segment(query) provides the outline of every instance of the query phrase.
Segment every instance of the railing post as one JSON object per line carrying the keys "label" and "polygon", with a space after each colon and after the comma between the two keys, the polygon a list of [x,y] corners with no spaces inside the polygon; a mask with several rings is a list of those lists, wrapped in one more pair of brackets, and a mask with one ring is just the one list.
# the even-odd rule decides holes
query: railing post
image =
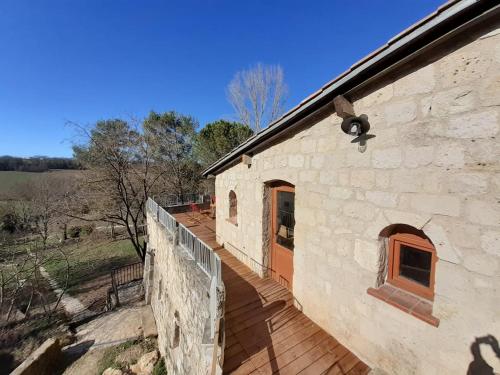
{"label": "railing post", "polygon": [[217,281],[218,283],[218,279],[216,261],[215,254],[211,254],[210,258],[210,262],[211,272],[212,276],[213,276],[217,277]]}
{"label": "railing post", "polygon": [[173,245],[175,246],[179,245],[179,228],[180,227],[176,226],[173,234]]}
{"label": "railing post", "polygon": [[116,306],[119,306],[120,304],[119,300],[117,284],[115,278],[115,272],[112,271],[112,275],[111,273],[112,279],[112,285],[113,289],[116,299]]}

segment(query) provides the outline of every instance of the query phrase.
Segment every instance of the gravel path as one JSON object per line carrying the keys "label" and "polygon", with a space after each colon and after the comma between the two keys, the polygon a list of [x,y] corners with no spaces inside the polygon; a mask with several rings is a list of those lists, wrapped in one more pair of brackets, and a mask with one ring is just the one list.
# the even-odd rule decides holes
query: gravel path
{"label": "gravel path", "polygon": [[88,309],[76,298],[72,297],[62,290],[59,286],[57,282],[53,279],[51,277],[44,267],[40,265],[39,269],[41,274],[49,283],[53,289],[54,293],[59,296],[64,292],[61,300],[61,304],[69,315],[72,316],[83,312]]}

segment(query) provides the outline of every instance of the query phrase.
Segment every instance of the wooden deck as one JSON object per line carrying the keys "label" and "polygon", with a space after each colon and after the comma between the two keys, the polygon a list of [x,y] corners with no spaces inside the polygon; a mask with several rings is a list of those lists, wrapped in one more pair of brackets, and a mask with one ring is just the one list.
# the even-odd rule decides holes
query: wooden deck
{"label": "wooden deck", "polygon": [[223,263],[223,279],[226,289],[226,343],[224,367],[224,374],[315,374],[367,374],[370,369],[353,354],[293,306],[293,296],[287,289],[270,279],[262,279],[258,276],[215,241],[215,221],[201,214],[182,213],[174,215],[177,220],[186,226],[196,235],[219,254]]}

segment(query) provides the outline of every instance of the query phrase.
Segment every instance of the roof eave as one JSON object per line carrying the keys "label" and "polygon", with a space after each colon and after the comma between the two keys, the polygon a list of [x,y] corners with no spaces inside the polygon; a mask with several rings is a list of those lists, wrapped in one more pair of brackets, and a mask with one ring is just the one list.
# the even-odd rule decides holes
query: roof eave
{"label": "roof eave", "polygon": [[299,120],[304,116],[326,104],[335,96],[345,94],[342,88],[348,86],[349,82],[354,81],[359,75],[368,71],[376,64],[381,64],[399,51],[404,49],[407,45],[417,40],[445,22],[453,18],[464,11],[481,2],[481,0],[462,0],[445,7],[440,7],[433,18],[425,17],[426,22],[411,26],[408,34],[402,36],[400,32],[397,37],[392,38],[386,46],[377,49],[378,53],[372,53],[352,66],[346,71],[301,102],[298,106],[294,107],[281,118],[234,149],[229,153],[209,166],[201,174],[205,177],[211,174],[215,174],[225,166],[243,154],[250,152],[270,136],[274,136],[284,130],[292,123]]}

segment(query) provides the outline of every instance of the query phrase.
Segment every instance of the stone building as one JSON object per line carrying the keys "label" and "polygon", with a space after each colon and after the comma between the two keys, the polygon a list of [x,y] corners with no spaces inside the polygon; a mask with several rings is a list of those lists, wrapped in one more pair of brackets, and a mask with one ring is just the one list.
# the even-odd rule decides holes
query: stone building
{"label": "stone building", "polygon": [[[373,368],[379,368],[390,374],[457,374],[494,364],[495,337],[500,340],[500,42],[500,15],[497,1],[449,1],[423,20],[403,32],[300,103],[281,118],[205,170],[204,176],[215,176],[217,203],[217,241],[264,277],[272,277],[289,288],[303,312],[340,341]],[[369,136],[363,133],[369,123]]]}

